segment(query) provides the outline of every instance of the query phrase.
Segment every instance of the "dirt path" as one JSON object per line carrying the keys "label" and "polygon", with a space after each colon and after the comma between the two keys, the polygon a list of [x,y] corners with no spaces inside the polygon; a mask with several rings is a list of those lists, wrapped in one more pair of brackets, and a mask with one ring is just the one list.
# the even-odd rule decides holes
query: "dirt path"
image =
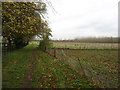
{"label": "dirt path", "polygon": [[[35,72],[33,71],[34,69],[33,69],[35,64],[35,60],[39,59],[46,58],[41,56],[37,51],[36,49],[31,50],[31,53],[32,53],[32,57],[30,61],[29,66],[28,66],[28,69],[27,71],[24,78],[24,83],[23,86],[24,88],[32,88],[32,80],[34,78],[33,73]],[[49,77],[51,75],[51,83],[49,85],[52,87],[55,88],[55,87],[58,87],[55,84],[56,83],[56,78],[54,74],[48,67],[46,67],[46,71],[48,71],[50,73],[48,74]],[[43,78],[43,84],[47,84],[47,82],[46,82],[46,78]],[[39,88],[43,88],[41,86]],[[43,62],[42,62],[43,63]],[[47,65],[46,65],[47,66]]]}
{"label": "dirt path", "polygon": [[32,50],[32,55],[33,55],[30,61],[27,73],[26,72],[24,84],[24,88],[31,88],[31,85],[32,75],[34,63],[36,54],[35,50]]}

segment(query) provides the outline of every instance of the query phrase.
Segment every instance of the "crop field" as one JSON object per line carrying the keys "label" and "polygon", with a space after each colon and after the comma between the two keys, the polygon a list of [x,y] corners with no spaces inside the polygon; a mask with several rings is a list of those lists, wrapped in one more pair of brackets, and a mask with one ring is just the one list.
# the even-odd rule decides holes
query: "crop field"
{"label": "crop field", "polygon": [[[118,50],[73,50],[68,49],[64,50],[65,53],[74,60],[78,60],[79,57],[79,59],[81,63],[81,64],[85,66],[86,69],[88,65],[89,66],[93,68],[91,69],[93,69],[95,73],[94,72],[93,77],[96,79],[98,79],[102,82],[101,83],[97,83],[102,87],[104,86],[105,87],[113,88],[118,87],[118,62],[119,64],[118,57]],[[97,75],[97,78],[94,77]],[[78,63],[79,65],[79,60]]]}
{"label": "crop field", "polygon": [[118,49],[118,43],[88,43],[74,42],[53,42],[53,47],[60,48],[64,48],[77,49]]}

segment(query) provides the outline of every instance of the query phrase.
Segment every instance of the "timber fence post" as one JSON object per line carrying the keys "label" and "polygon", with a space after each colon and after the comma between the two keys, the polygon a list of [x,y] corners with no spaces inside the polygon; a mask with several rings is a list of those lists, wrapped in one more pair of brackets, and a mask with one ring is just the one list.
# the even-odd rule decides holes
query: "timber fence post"
{"label": "timber fence post", "polygon": [[54,57],[56,57],[56,49],[54,47]]}

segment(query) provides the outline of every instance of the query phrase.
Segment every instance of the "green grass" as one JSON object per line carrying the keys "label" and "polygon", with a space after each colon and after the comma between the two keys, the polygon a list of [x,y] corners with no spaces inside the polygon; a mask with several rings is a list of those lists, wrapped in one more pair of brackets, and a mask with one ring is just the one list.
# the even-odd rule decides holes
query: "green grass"
{"label": "green grass", "polygon": [[[2,70],[3,74],[3,78],[2,85],[3,83],[3,88],[23,88],[24,86],[26,72],[28,71],[28,67],[30,66],[30,62],[33,57],[35,59],[32,75],[32,80],[31,87],[34,88],[70,88],[76,87],[77,88],[88,88],[97,87],[93,85],[83,76],[81,76],[69,66],[69,65],[62,61],[58,59],[56,59],[52,57],[46,53],[41,51],[37,48],[38,43],[31,43],[31,44],[27,46],[22,49],[17,50],[12,52],[8,52],[7,54],[3,56],[2,64],[3,66]],[[34,54],[33,52],[34,49]]]}
{"label": "green grass", "polygon": [[3,77],[2,75],[3,80],[2,85],[3,83],[3,88],[16,88],[14,87],[18,88],[23,87],[24,79],[24,77],[29,65],[29,62],[32,56],[31,50],[33,49],[32,46],[33,45],[30,45],[26,47],[22,49],[21,49],[11,52],[7,53],[4,57],[3,55],[2,64],[2,69]]}

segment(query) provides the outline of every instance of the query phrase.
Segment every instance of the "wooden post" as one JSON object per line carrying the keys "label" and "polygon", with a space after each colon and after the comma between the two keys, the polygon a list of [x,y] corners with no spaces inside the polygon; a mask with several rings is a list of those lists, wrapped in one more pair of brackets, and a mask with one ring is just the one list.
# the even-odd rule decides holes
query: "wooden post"
{"label": "wooden post", "polygon": [[54,57],[56,57],[56,49],[54,47]]}
{"label": "wooden post", "polygon": [[2,54],[5,55],[6,49],[6,43],[2,43]]}
{"label": "wooden post", "polygon": [[65,43],[65,48],[66,50],[67,46]]}

